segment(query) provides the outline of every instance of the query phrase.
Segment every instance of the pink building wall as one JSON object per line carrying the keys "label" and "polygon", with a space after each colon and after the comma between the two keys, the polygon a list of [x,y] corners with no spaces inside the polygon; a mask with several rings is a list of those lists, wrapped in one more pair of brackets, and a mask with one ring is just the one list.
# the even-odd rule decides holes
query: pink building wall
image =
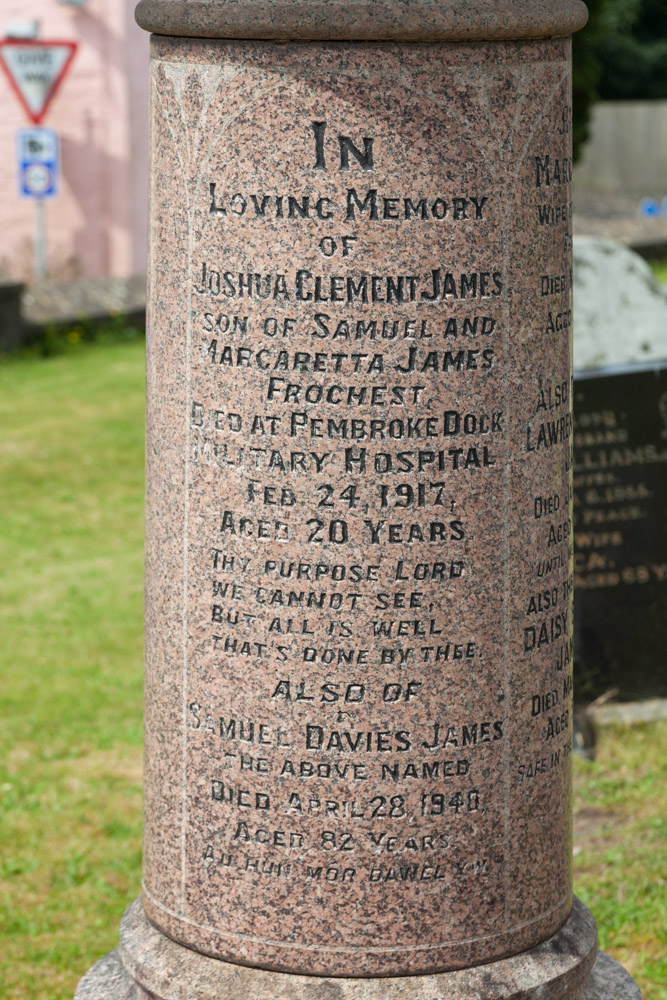
{"label": "pink building wall", "polygon": [[[148,143],[148,35],[135,24],[133,13],[136,0],[89,0],[80,8],[56,0],[0,0],[0,36],[4,37],[14,22],[39,21],[39,40],[76,40],[79,49],[42,123],[59,132],[61,155],[61,192],[46,204],[47,248],[47,277],[62,281],[70,277],[125,276],[145,270],[147,209]],[[35,209],[32,201],[19,196],[16,161],[16,131],[31,124],[4,74],[0,72],[0,271],[14,278],[32,280]]]}

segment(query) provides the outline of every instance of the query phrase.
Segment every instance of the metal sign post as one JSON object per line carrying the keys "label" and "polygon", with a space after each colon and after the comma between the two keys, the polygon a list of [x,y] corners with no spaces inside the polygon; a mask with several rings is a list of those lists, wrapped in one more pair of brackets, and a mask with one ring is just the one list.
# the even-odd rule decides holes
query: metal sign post
{"label": "metal sign post", "polygon": [[39,126],[76,53],[77,43],[72,41],[5,39],[0,42],[0,64],[28,117],[37,127],[20,130],[17,137],[19,188],[21,196],[35,199],[36,212],[35,265],[35,280],[43,280],[46,274],[46,238],[45,199],[56,196],[59,171],[59,141],[55,131]]}
{"label": "metal sign post", "polygon": [[43,280],[46,275],[46,234],[45,199],[53,197],[57,194],[59,175],[59,143],[57,133],[51,129],[40,127],[19,130],[17,139],[19,189],[21,196],[34,199],[36,211],[35,266],[35,280]]}
{"label": "metal sign post", "polygon": [[35,260],[34,265],[35,279],[42,282],[46,276],[46,224],[44,200],[40,198],[35,201],[36,215]]}

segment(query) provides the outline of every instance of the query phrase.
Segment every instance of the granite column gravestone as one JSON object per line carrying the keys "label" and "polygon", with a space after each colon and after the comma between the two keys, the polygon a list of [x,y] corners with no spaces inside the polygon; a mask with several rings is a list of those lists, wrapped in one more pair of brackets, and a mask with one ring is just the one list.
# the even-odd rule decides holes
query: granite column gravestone
{"label": "granite column gravestone", "polygon": [[142,0],[138,22],[152,32],[152,163],[148,362],[145,835],[143,895],[123,917],[120,948],[97,964],[79,986],[79,998],[360,997],[599,997],[637,990],[622,969],[597,954],[595,921],[571,895],[571,685],[570,36],[587,18],[579,0],[544,2],[389,3]]}

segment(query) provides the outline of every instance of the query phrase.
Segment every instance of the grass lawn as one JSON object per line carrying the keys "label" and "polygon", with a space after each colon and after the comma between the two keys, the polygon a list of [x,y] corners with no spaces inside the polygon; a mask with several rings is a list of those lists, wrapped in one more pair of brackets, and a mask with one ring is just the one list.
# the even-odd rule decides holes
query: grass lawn
{"label": "grass lawn", "polygon": [[657,281],[663,284],[667,284],[667,258],[658,259],[649,261],[650,266]]}
{"label": "grass lawn", "polygon": [[635,977],[646,1000],[664,1000],[667,996],[667,746],[667,723],[661,722],[628,727],[610,726],[600,730],[597,758],[594,764],[575,758],[574,775],[574,871],[575,891],[596,916],[601,948],[621,962]]}
{"label": "grass lawn", "polygon": [[[79,345],[59,357],[10,360],[0,365],[0,485],[3,515],[0,530],[0,615],[2,619],[2,752],[0,756],[0,997],[15,1000],[69,1000],[82,973],[116,942],[123,907],[138,894],[140,881],[142,550],[143,506],[143,343]],[[597,764],[576,763],[576,889],[599,918],[602,944],[634,972],[648,1000],[667,997],[667,822],[665,818],[667,727],[656,724],[602,731]]]}
{"label": "grass lawn", "polygon": [[86,346],[56,358],[8,361],[0,365],[0,482],[2,518],[0,530],[0,589],[2,700],[0,799],[0,996],[25,1000],[71,998],[77,981],[91,959],[116,943],[119,911],[138,893],[140,864],[142,639],[143,433],[143,342],[122,345]]}

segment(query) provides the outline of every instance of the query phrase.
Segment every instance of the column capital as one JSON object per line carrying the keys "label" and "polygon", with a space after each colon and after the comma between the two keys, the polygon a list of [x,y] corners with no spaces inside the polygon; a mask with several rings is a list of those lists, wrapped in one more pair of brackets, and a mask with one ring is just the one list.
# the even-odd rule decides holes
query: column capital
{"label": "column capital", "polygon": [[447,3],[430,0],[140,0],[136,10],[136,19],[141,28],[157,34],[209,38],[310,41],[381,41],[430,42],[528,39],[570,35],[584,26],[588,16],[586,5],[580,0],[455,0]]}

